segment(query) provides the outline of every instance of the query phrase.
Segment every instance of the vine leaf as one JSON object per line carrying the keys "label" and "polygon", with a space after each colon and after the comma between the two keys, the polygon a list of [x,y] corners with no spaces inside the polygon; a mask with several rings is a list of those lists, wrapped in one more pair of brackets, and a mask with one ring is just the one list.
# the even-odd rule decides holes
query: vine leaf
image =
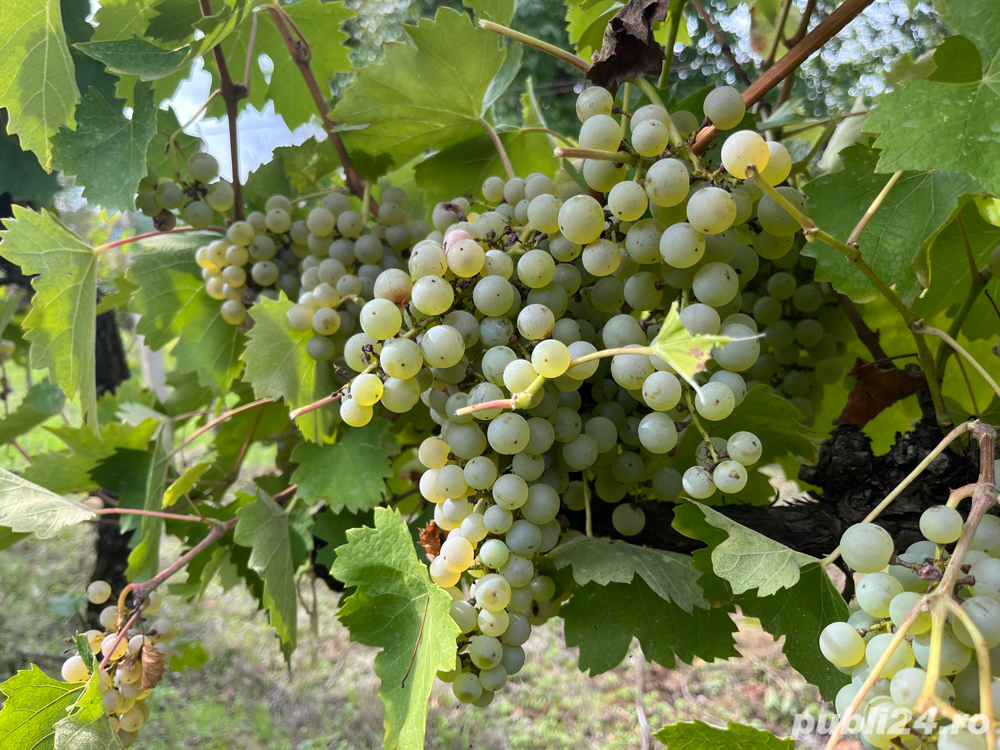
{"label": "vine leaf", "polygon": [[255,500],[242,506],[237,512],[238,521],[234,531],[234,538],[237,545],[250,548],[249,567],[260,576],[264,584],[262,601],[267,609],[271,624],[286,647],[294,649],[297,637],[297,602],[294,579],[295,567],[293,556],[289,517],[266,492],[257,488]]}
{"label": "vine leaf", "polygon": [[815,558],[795,551],[733,521],[709,507],[693,501],[686,501],[675,509],[674,527],[686,536],[706,542],[711,548],[712,571],[731,585],[735,595],[757,588],[757,597],[766,597],[798,583],[802,566],[816,562]]}
{"label": "vine leaf", "polygon": [[164,493],[162,503],[162,508],[166,509],[172,506],[193,488],[198,479],[209,469],[214,465],[214,461],[207,461],[188,466],[177,480],[176,480],[168,487]]}
{"label": "vine leaf", "polygon": [[579,647],[579,668],[593,676],[607,671],[619,665],[626,656],[633,637],[637,637],[647,658],[671,669],[675,668],[677,659],[689,664],[697,656],[709,661],[737,656],[733,634],[737,628],[730,616],[731,608],[695,609],[688,613],[675,603],[666,601],[650,588],[642,578],[635,578],[628,584],[612,582],[605,586],[592,582],[577,590],[559,612],[564,619],[566,646]]}
{"label": "vine leaf", "polygon": [[9,115],[8,132],[19,135],[21,147],[38,155],[43,167],[50,167],[49,139],[62,125],[73,127],[75,109],[80,97],[75,78],[74,64],[65,37],[59,0],[38,0],[31,2],[8,2],[0,6],[0,97]]}
{"label": "vine leaf", "polygon": [[484,19],[505,25],[509,25],[514,15],[516,7],[516,0],[463,0],[463,6],[474,11],[476,20]]}
{"label": "vine leaf", "polygon": [[189,52],[188,46],[172,50],[162,48],[135,34],[130,40],[102,41],[78,43],[74,46],[85,54],[105,64],[109,71],[122,75],[136,75],[143,81],[157,80],[178,71],[182,66]]}
{"label": "vine leaf", "polygon": [[594,56],[594,64],[587,76],[594,84],[614,90],[622,83],[642,75],[658,75],[665,58],[664,50],[653,37],[653,25],[666,19],[670,5],[669,0],[629,0],[610,21],[605,29],[601,51]]}
{"label": "vine leaf", "polygon": [[[469,185],[480,185],[488,176],[505,175],[504,167],[493,143],[487,135],[480,135],[449,147],[418,164],[415,169],[416,184],[434,201],[447,200],[467,190]],[[548,134],[518,130],[499,133],[500,139],[516,173],[525,174],[537,172],[553,177],[560,162],[553,154],[553,142]]]}
{"label": "vine leaf", "polygon": [[111,725],[104,708],[99,674],[93,673],[87,683],[83,694],[72,708],[73,714],[58,721],[53,725],[55,747],[62,750],[116,750],[123,747],[116,731]]}
{"label": "vine leaf", "polygon": [[[282,292],[278,301],[262,298],[252,307],[249,314],[256,324],[247,336],[247,346],[241,357],[247,364],[244,380],[252,385],[257,398],[283,399],[287,407],[292,410],[305,406],[331,394],[335,387],[330,363],[314,360],[306,350],[307,341],[314,335],[312,331],[298,332],[290,330],[287,321],[287,313],[293,304]],[[306,440],[319,441],[327,434],[331,420],[329,409],[318,409],[299,416],[296,422]]]}
{"label": "vine leaf", "polygon": [[364,525],[371,525],[374,521],[374,514],[372,510],[364,511],[356,514],[347,512],[334,513],[324,509],[315,516],[315,522],[312,529],[314,537],[326,543],[316,547],[315,561],[319,564],[331,569],[336,559],[336,550],[341,546],[347,544],[347,531]]}
{"label": "vine leaf", "polygon": [[[170,464],[170,452],[173,446],[173,420],[167,419],[162,422],[154,444],[148,471],[146,475],[144,503],[142,507],[146,510],[159,511],[163,507],[164,495],[167,484],[167,474]],[[130,580],[144,580],[154,576],[158,572],[160,545],[164,523],[163,518],[143,515],[140,526],[139,541],[130,554],[127,575]]]}
{"label": "vine leaf", "polygon": [[711,352],[714,346],[727,344],[731,340],[728,336],[714,335],[691,335],[680,321],[680,304],[675,301],[651,345],[657,356],[665,361],[700,394],[700,385],[693,379],[696,374],[705,370],[705,363],[712,357]]}
{"label": "vine leaf", "polygon": [[152,10],[144,36],[165,43],[175,43],[191,37],[194,24],[202,18],[198,4],[189,2],[189,0],[157,0],[152,6]]}
{"label": "vine leaf", "polygon": [[93,20],[98,24],[92,41],[128,39],[135,35],[143,36],[158,0],[102,0]]}
{"label": "vine leaf", "polygon": [[190,135],[181,130],[179,121],[173,108],[157,109],[156,131],[149,144],[146,154],[146,168],[148,173],[154,173],[160,176],[168,176],[174,173],[174,158],[175,154],[171,152],[166,134],[180,133],[174,140],[176,156],[176,165],[178,169],[182,168],[186,160],[181,154],[190,154],[202,150],[203,142],[199,137]]}
{"label": "vine leaf", "polygon": [[785,641],[782,650],[791,665],[811,683],[817,686],[825,700],[834,700],[841,687],[850,682],[850,676],[841,672],[823,656],[816,647],[821,633],[829,623],[846,620],[850,613],[846,603],[821,565],[817,562],[808,564],[801,569],[799,582],[794,586],[781,590],[770,596],[762,597],[750,592],[737,597],[735,601],[745,615],[758,618],[764,630],[777,639],[784,635]]}
{"label": "vine leaf", "polygon": [[10,547],[19,541],[30,536],[30,534],[24,533],[15,533],[8,527],[4,526],[0,526],[0,551],[1,551]]}
{"label": "vine leaf", "polygon": [[353,513],[373,508],[382,502],[386,493],[386,479],[392,476],[392,458],[400,451],[392,432],[392,424],[384,419],[377,419],[362,427],[346,429],[338,441],[332,444],[300,443],[293,451],[292,460],[300,464],[293,474],[291,481],[298,484],[297,494],[309,504],[324,499],[332,512],[337,513],[343,510]]}
{"label": "vine leaf", "polygon": [[96,517],[92,511],[82,504],[66,499],[9,472],[0,467],[0,523],[16,532],[31,532],[44,539],[56,535],[61,529]]}
{"label": "vine leaf", "polygon": [[422,18],[417,25],[405,27],[413,43],[396,45],[387,49],[384,63],[358,69],[355,83],[346,91],[332,114],[332,119],[350,124],[369,124],[366,129],[344,134],[348,147],[372,154],[391,153],[397,164],[404,163],[428,149],[444,147],[482,134],[480,120],[485,113],[483,103],[491,82],[500,70],[506,51],[498,49],[493,34],[474,27],[467,15],[442,6],[433,20]]}
{"label": "vine leaf", "polygon": [[337,548],[332,574],[356,591],[343,601],[338,617],[350,631],[353,640],[382,649],[375,659],[375,671],[381,681],[380,695],[385,707],[385,728],[384,747],[411,750],[424,747],[428,701],[437,671],[455,669],[455,640],[461,632],[450,616],[450,596],[431,581],[426,567],[418,559],[412,538],[399,512],[395,509],[377,508],[374,512],[375,528],[362,527],[347,531],[348,544]]}
{"label": "vine leaf", "polygon": [[150,86],[146,82],[135,85],[132,118],[127,118],[93,88],[83,98],[77,111],[77,128],[75,132],[64,128],[52,138],[54,165],[64,172],[75,175],[84,186],[84,197],[112,211],[132,208],[138,183],[146,174],[146,150],[156,130],[156,111]]}
{"label": "vine leaf", "polygon": [[967,59],[964,55],[935,55],[936,71],[926,80],[902,81],[896,91],[880,95],[865,125],[865,131],[881,134],[874,144],[883,150],[877,167],[881,173],[902,170],[939,170],[967,174],[981,183],[992,193],[1000,193],[1000,164],[993,156],[1000,142],[995,113],[1000,107],[1000,88],[997,84],[997,64],[1000,60],[1000,23],[987,2],[952,2],[941,8],[942,19],[958,34],[964,35],[975,44],[980,54],[978,76],[969,81]]}
{"label": "vine leaf", "polygon": [[701,572],[689,566],[690,558],[684,555],[632,545],[622,541],[580,536],[556,548],[553,553],[555,567],[559,569],[571,566],[574,579],[578,585],[584,586],[592,581],[604,587],[613,582],[628,584],[637,573],[661,599],[674,603],[686,612],[690,612],[694,607],[709,608],[698,582]]}
{"label": "vine leaf", "polygon": [[7,135],[7,112],[0,109],[0,163],[5,167],[0,172],[0,194],[9,193],[13,202],[29,202],[40,206],[49,205],[53,195],[62,189],[57,175],[48,173],[41,167],[37,156],[33,151],[23,150],[17,139]]}
{"label": "vine leaf", "polygon": [[665,726],[652,735],[661,742],[670,750],[732,750],[736,748],[743,750],[794,750],[794,743],[792,739],[780,739],[770,732],[731,722],[723,729],[696,720],[692,722],[682,722]]}
{"label": "vine leaf", "polygon": [[14,220],[5,220],[7,229],[1,232],[5,258],[20,266],[25,274],[40,274],[32,282],[35,293],[30,311],[24,321],[27,339],[31,341],[30,361],[33,368],[49,370],[51,380],[71,398],[79,394],[83,413],[96,435],[98,430],[95,372],[95,328],[97,257],[92,248],[58,222],[45,209],[39,213],[14,205]]}
{"label": "vine leaf", "polygon": [[29,670],[22,670],[0,685],[0,690],[7,698],[0,713],[0,746],[14,748],[31,748],[35,750],[52,750],[55,745],[55,733],[54,724],[65,717],[67,712],[84,693],[88,683],[68,683],[52,679],[33,664]]}
{"label": "vine leaf", "polygon": [[[950,224],[937,236],[929,250],[928,263],[932,283],[926,293],[914,302],[912,308],[916,314],[929,320],[939,317],[953,318],[968,295],[970,283],[970,268],[964,240],[959,224],[956,220]],[[969,237],[969,243],[978,269],[988,264],[991,252],[1000,242],[1000,228],[988,222],[977,207],[977,201],[968,201],[961,211]],[[1000,319],[985,295],[981,293],[975,300],[961,329],[963,336],[971,340],[993,338],[1000,323]],[[994,300],[1000,299],[1000,278],[995,277],[987,283],[987,288]],[[938,322],[937,326],[947,328],[948,323]]]}
{"label": "vine leaf", "polygon": [[65,403],[65,396],[59,387],[44,380],[33,385],[24,399],[13,413],[0,420],[0,444],[6,443],[22,434],[43,423],[51,417],[60,413]]}
{"label": "vine leaf", "polygon": [[[964,195],[983,191],[979,183],[967,175],[932,170],[904,173],[872,217],[859,238],[861,255],[884,282],[895,287],[905,303],[911,304],[920,292],[922,284],[917,272],[921,246],[933,240],[949,221]],[[810,216],[820,227],[845,243],[858,221],[889,180],[891,176],[875,172],[878,153],[858,144],[843,150],[840,155],[845,168],[836,172],[823,175],[806,185],[804,189],[810,200]],[[818,242],[808,246],[802,253],[817,258],[816,281],[829,281],[842,293],[857,302],[868,302],[878,297],[878,292],[869,280],[836,249]]]}
{"label": "vine leaf", "polygon": [[132,299],[131,308],[141,316],[136,326],[137,332],[145,336],[145,343],[156,351],[176,341],[170,352],[176,359],[178,372],[197,372],[203,385],[210,386],[218,394],[226,393],[240,368],[241,333],[222,319],[219,302],[208,297],[193,251],[205,241],[205,233],[193,233],[199,235],[193,238],[183,235],[171,237],[171,246],[134,256],[134,260],[127,273],[127,278],[139,288]]}

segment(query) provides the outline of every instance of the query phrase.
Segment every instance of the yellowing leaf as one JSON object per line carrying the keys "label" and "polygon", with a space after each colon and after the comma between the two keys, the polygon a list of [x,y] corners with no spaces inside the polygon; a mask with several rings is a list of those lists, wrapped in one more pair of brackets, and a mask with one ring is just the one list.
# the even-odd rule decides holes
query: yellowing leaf
{"label": "yellowing leaf", "polygon": [[40,538],[49,538],[56,534],[63,528],[95,517],[94,512],[82,504],[62,497],[0,468],[0,523],[16,532],[33,532]]}
{"label": "yellowing leaf", "polygon": [[40,274],[31,283],[36,291],[30,312],[25,319],[26,336],[32,343],[30,354],[31,366],[49,370],[51,380],[62,388],[68,397],[80,396],[82,410],[95,434],[99,431],[98,422],[95,376],[95,352],[97,256],[92,248],[58,222],[45,210],[39,213],[14,205],[15,220],[6,222],[7,230],[0,233],[4,257],[21,266],[25,274]]}
{"label": "yellowing leaf", "polygon": [[213,462],[201,462],[188,467],[184,471],[181,476],[168,487],[164,493],[162,507],[165,509],[171,506],[192,489],[197,481],[213,464]]}
{"label": "yellowing leaf", "polygon": [[19,136],[22,148],[37,154],[44,168],[50,165],[48,140],[62,125],[73,126],[75,108],[79,98],[73,63],[64,33],[59,0],[9,0],[0,3],[0,103],[7,108],[9,116],[8,131]]}
{"label": "yellowing leaf", "polygon": [[651,345],[656,355],[666,362],[699,393],[701,388],[694,379],[695,375],[705,369],[705,364],[711,357],[713,347],[727,344],[731,340],[728,336],[714,335],[691,335],[681,322],[679,304],[675,300],[660,330]]}

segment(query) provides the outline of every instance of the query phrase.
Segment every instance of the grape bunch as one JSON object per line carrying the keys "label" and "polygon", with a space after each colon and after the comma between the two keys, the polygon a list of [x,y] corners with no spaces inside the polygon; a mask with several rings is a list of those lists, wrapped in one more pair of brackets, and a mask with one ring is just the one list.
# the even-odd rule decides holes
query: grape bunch
{"label": "grape bunch", "polygon": [[[925,509],[919,521],[924,540],[911,544],[903,554],[896,556],[891,534],[873,523],[858,523],[847,529],[841,540],[841,553],[848,566],[861,575],[849,620],[828,625],[820,635],[819,645],[824,657],[853,680],[836,695],[836,712],[843,714],[890,645],[897,627],[920,603],[925,594],[933,592],[950,566],[949,550],[964,532],[963,516],[953,507],[941,505]],[[931,612],[921,610],[879,674],[872,688],[865,694],[856,713],[863,719],[861,735],[868,747],[889,748],[904,740],[905,747],[929,747],[934,730],[922,725],[914,710],[928,675],[929,663],[936,657],[940,675],[934,688],[939,698],[962,714],[978,714],[980,709],[979,665],[970,632],[957,615],[952,612],[944,623],[940,646],[933,644]],[[962,611],[972,620],[990,650],[990,672],[994,678],[1000,676],[1000,539],[1000,518],[988,515],[981,520],[963,560],[955,592]],[[949,732],[941,726],[936,748],[986,749],[986,736],[961,727]],[[1000,680],[992,681],[994,712],[1000,707]],[[897,740],[903,728],[907,733]]]}
{"label": "grape bunch", "polygon": [[[119,630],[117,605],[112,604],[102,609],[99,618],[103,630],[93,629],[85,633],[96,664],[106,657],[107,665],[100,675],[100,687],[106,714],[122,745],[127,748],[136,742],[138,731],[149,718],[150,710],[145,702],[160,675],[143,677],[143,661],[161,662],[170,658],[173,649],[170,643],[176,635],[176,628],[169,619],[161,618],[149,623],[140,618],[124,633]],[[61,675],[66,682],[85,682],[91,678],[90,670],[80,654],[73,654],[62,664]],[[89,601],[95,604],[103,604],[111,598],[112,588],[106,581],[96,580],[89,585],[86,592]],[[152,615],[162,607],[161,596],[153,590],[148,596],[142,615]]]}
{"label": "grape bunch", "polygon": [[137,210],[152,219],[158,231],[168,231],[174,228],[179,217],[188,225],[197,228],[205,228],[212,224],[216,213],[223,214],[233,208],[235,196],[232,184],[219,178],[219,163],[213,156],[204,152],[196,152],[187,159],[186,168],[192,180],[182,183],[168,178],[159,178],[153,171],[140,181],[134,205]]}

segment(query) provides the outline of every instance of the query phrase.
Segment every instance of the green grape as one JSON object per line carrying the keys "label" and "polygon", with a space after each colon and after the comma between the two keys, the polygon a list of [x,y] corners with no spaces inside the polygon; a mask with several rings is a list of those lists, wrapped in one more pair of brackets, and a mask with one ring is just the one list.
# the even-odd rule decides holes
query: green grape
{"label": "green grape", "polygon": [[469,654],[473,663],[481,669],[491,669],[499,665],[502,657],[502,644],[495,638],[487,636],[477,636],[473,640],[469,648]]}
{"label": "green grape", "polygon": [[621,130],[618,122],[611,115],[595,114],[583,122],[578,140],[581,148],[608,151],[617,151],[621,143]]}
{"label": "green grape", "polygon": [[792,158],[785,146],[778,141],[769,141],[766,143],[769,153],[766,166],[760,169],[760,176],[770,185],[775,186],[784,181],[790,174],[792,167]]}
{"label": "green grape", "polygon": [[429,316],[443,314],[450,308],[454,300],[454,291],[449,284],[438,276],[428,275],[419,278],[413,285],[411,301],[413,306],[420,312]]}
{"label": "green grape", "polygon": [[604,88],[594,86],[586,89],[578,96],[576,103],[576,114],[582,124],[595,115],[611,116],[614,102],[612,94]]}
{"label": "green grape", "polygon": [[356,402],[363,406],[372,406],[377,403],[382,396],[384,390],[382,380],[376,375],[368,373],[357,376],[352,382],[350,390],[351,396]]}
{"label": "green grape", "polygon": [[733,460],[738,462],[745,466],[749,466],[759,461],[762,455],[762,446],[759,438],[751,432],[739,431],[731,435],[727,442],[725,450]]}
{"label": "green grape", "polygon": [[210,225],[213,218],[213,209],[204,202],[199,200],[195,200],[185,205],[182,210],[182,217],[187,224],[196,228],[203,228]]}
{"label": "green grape", "polygon": [[570,363],[570,356],[567,346],[561,342],[550,339],[541,342],[536,345],[532,353],[532,365],[538,374],[548,379],[557,378],[565,373]]}
{"label": "green grape", "polygon": [[624,164],[618,165],[616,163],[603,160],[588,160],[584,160],[583,176],[587,186],[599,192],[608,192],[616,185],[627,178],[627,168]]}
{"label": "green grape", "polygon": [[489,317],[495,317],[503,315],[513,305],[515,294],[515,289],[508,281],[500,276],[490,275],[479,280],[473,290],[473,300],[477,310]]}
{"label": "green grape", "polygon": [[840,548],[844,561],[854,570],[860,573],[873,574],[883,570],[888,564],[894,550],[891,535],[879,526],[869,523],[858,523],[848,528],[841,537]]}
{"label": "green grape", "polygon": [[484,542],[480,550],[480,558],[487,567],[495,569],[500,569],[505,565],[509,557],[509,551],[505,543],[499,539],[490,539]]}
{"label": "green grape", "polygon": [[645,524],[645,513],[638,507],[634,507],[630,504],[624,504],[617,505],[612,514],[612,525],[618,533],[624,536],[633,536],[641,532]]}
{"label": "green grape", "polygon": [[448,267],[457,276],[464,278],[470,278],[479,274],[485,265],[485,253],[478,241],[471,239],[461,239],[449,246],[448,253]]}
{"label": "green grape", "polygon": [[518,278],[527,286],[533,289],[544,287],[553,281],[555,270],[555,263],[551,255],[542,250],[530,250],[517,261],[517,270]]}
{"label": "green grape", "polygon": [[[760,200],[757,210],[757,218],[764,230],[777,237],[785,237],[793,235],[800,229],[798,221],[774,200],[771,196],[765,195]],[[776,191],[803,214],[808,214],[808,205],[804,195],[792,187],[777,187]]]}
{"label": "green grape", "polygon": [[138,191],[134,204],[136,209],[140,211],[147,216],[155,216],[162,210],[156,200],[156,194],[154,190]]}
{"label": "green grape", "polygon": [[[940,673],[944,676],[954,675],[962,671],[971,661],[972,651],[957,638],[950,624],[946,623],[943,628],[940,656]],[[912,649],[917,662],[922,667],[926,669],[929,662],[931,635],[929,631],[914,637],[912,644]]]}
{"label": "green grape", "polygon": [[664,262],[675,268],[682,269],[692,267],[702,258],[706,248],[705,235],[690,224],[683,221],[672,225],[665,230],[661,238],[659,247],[661,256]]}
{"label": "green grape", "polygon": [[[988,596],[975,596],[962,602],[961,607],[973,622],[989,649],[1000,645],[1000,603]],[[964,645],[970,648],[974,646],[972,637],[964,624],[955,614],[950,614],[949,620],[956,638]]]}
{"label": "green grape", "polygon": [[710,382],[702,386],[695,399],[695,407],[699,415],[711,421],[719,421],[730,415],[735,407],[735,397],[732,391],[725,384],[717,382]]}
{"label": "green grape", "polygon": [[739,125],[745,115],[746,109],[742,96],[735,88],[723,86],[715,89],[709,93],[704,102],[703,107],[705,115],[718,130],[729,130]]}
{"label": "green grape", "polygon": [[738,291],[739,279],[734,269],[725,263],[711,262],[700,267],[694,277],[692,288],[696,296],[701,302],[714,307],[722,306],[734,299]]}
{"label": "green grape", "polygon": [[360,213],[352,210],[346,210],[338,214],[337,223],[337,229],[344,238],[355,239],[359,237],[364,227],[364,222]]}
{"label": "green grape", "polygon": [[477,615],[475,607],[467,602],[462,600],[456,600],[451,603],[450,614],[452,618],[459,627],[462,633],[469,633],[476,629],[477,625]]}
{"label": "green grape", "polygon": [[309,231],[313,234],[323,237],[330,236],[336,227],[336,216],[325,208],[320,207],[311,210],[306,220],[306,224]]}
{"label": "green grape", "polygon": [[453,692],[456,698],[464,703],[474,703],[479,700],[483,694],[483,688],[477,675],[471,672],[466,672],[458,675],[454,680],[453,685]]}
{"label": "green grape", "polygon": [[686,470],[682,476],[682,484],[684,491],[694,499],[704,499],[710,497],[716,490],[712,474],[703,467],[697,466],[692,466]]}
{"label": "green grape", "polygon": [[254,228],[244,221],[238,221],[231,224],[227,231],[227,239],[233,244],[241,247],[245,247],[249,246],[255,235]]}
{"label": "green grape", "polygon": [[[889,618],[898,626],[912,610],[916,605],[917,607],[922,599],[922,594],[912,591],[904,591],[893,598],[889,606]],[[918,635],[930,629],[931,625],[931,619],[929,611],[919,615],[911,625],[908,632],[914,635]]]}
{"label": "green grape", "polygon": [[500,203],[503,199],[503,195],[504,181],[500,178],[495,176],[491,176],[484,181],[481,191],[485,200],[489,203]]}
{"label": "green grape", "polygon": [[251,271],[251,275],[254,281],[259,285],[263,287],[271,286],[277,281],[280,274],[278,267],[272,262],[268,260],[263,260],[254,264]]}
{"label": "green grape", "polygon": [[364,406],[358,403],[353,398],[346,398],[341,402],[340,411],[340,416],[344,423],[352,427],[360,427],[369,423],[373,415],[373,411],[371,406]]}
{"label": "green grape", "polygon": [[491,421],[488,428],[487,438],[492,448],[502,455],[511,455],[521,452],[526,448],[530,435],[530,431],[525,419],[517,413],[504,413]]}
{"label": "green grape", "polygon": [[363,330],[375,340],[386,340],[396,335],[400,331],[402,324],[402,315],[398,307],[390,301],[382,299],[374,299],[364,304],[359,317],[359,320]]}
{"label": "green grape", "polygon": [[[510,599],[511,593],[511,584],[500,574],[488,574],[477,582],[475,594],[477,604],[485,611],[494,612],[500,612],[505,608]],[[517,523],[526,524],[526,521],[518,521]],[[444,549],[442,544],[442,555]]]}
{"label": "green grape", "polygon": [[698,191],[689,198],[686,208],[687,219],[693,228],[702,233],[711,234],[722,232],[732,226],[736,216],[737,206],[731,195],[723,189],[712,187],[707,187]]}
{"label": "green grape", "polygon": [[433,367],[446,368],[457,364],[465,353],[465,344],[461,333],[455,328],[445,325],[438,325],[425,332],[421,337],[419,344],[425,360],[427,364]]}
{"label": "green grape", "polygon": [[246,317],[247,313],[246,307],[240,301],[232,300],[227,300],[222,305],[220,309],[220,313],[223,320],[231,325],[238,325],[242,323]]}
{"label": "green grape", "polygon": [[730,174],[741,179],[746,177],[746,168],[752,164],[761,172],[764,171],[769,161],[770,153],[767,142],[756,132],[749,130],[743,130],[730,135],[723,144],[721,155],[723,165]]}
{"label": "green grape", "polygon": [[[900,671],[914,666],[915,658],[910,644],[905,640],[897,645],[885,666],[879,672],[880,677],[891,679]],[[888,647],[895,635],[889,633],[882,633],[873,637],[867,644],[865,652],[867,664],[873,669]]]}
{"label": "green grape", "polygon": [[204,183],[208,183],[217,178],[219,174],[219,163],[212,155],[205,152],[197,152],[188,157],[186,165],[188,172],[194,180]]}
{"label": "green grape", "polygon": [[559,231],[558,216],[563,202],[556,196],[544,193],[531,200],[528,206],[527,217],[528,222],[538,231],[550,234]]}
{"label": "green grape", "polygon": [[601,277],[608,276],[617,270],[621,261],[621,255],[618,245],[609,240],[599,240],[587,246],[582,255],[582,263],[587,272],[594,276]]}
{"label": "green grape", "polygon": [[888,617],[890,604],[893,598],[903,592],[902,585],[898,580],[886,573],[876,572],[865,576],[857,586],[857,600],[862,609],[873,616],[878,617]]}
{"label": "green grape", "polygon": [[423,357],[419,345],[409,339],[391,339],[385,343],[380,358],[380,364],[387,374],[394,378],[405,380],[416,376],[423,364]]}
{"label": "green grape", "polygon": [[943,505],[929,507],[922,513],[919,523],[921,532],[925,538],[937,544],[944,545],[957,541],[963,532],[964,521],[961,515],[956,509]]}
{"label": "green grape", "polygon": [[1000,557],[1000,518],[988,515],[981,519],[971,542],[970,549],[982,551],[988,554],[992,557]]}
{"label": "green grape", "polygon": [[506,533],[504,541],[512,553],[524,556],[532,556],[539,548],[542,540],[541,531],[538,526],[524,519],[518,519],[512,523],[511,527]]}
{"label": "green grape", "polygon": [[819,643],[821,652],[826,659],[837,666],[846,667],[851,667],[859,663],[865,658],[866,650],[864,641],[855,628],[845,622],[833,622],[825,627],[820,636]]}
{"label": "green grape", "polygon": [[181,207],[184,201],[184,194],[181,186],[174,182],[170,181],[161,182],[156,188],[155,195],[156,204],[162,209],[169,211]]}
{"label": "green grape", "polygon": [[604,226],[604,214],[601,205],[592,197],[585,195],[578,195],[570,198],[564,202],[559,212],[559,225],[561,234],[571,242],[582,245],[588,244],[599,238]]}
{"label": "green grape", "polygon": [[517,317],[517,326],[519,331],[526,339],[533,340],[543,339],[550,335],[555,323],[555,316],[548,308],[540,304],[529,304],[520,311]]}
{"label": "green grape", "polygon": [[681,110],[673,113],[670,117],[682,137],[686,138],[693,132],[699,128],[700,122],[696,116],[691,112],[685,110]]}
{"label": "green grape", "polygon": [[635,124],[634,119],[632,125],[632,146],[639,155],[645,157],[653,157],[658,155],[666,149],[669,144],[670,135],[668,126],[658,119],[650,118]]}
{"label": "green grape", "polygon": [[722,492],[728,494],[733,494],[739,492],[745,487],[748,480],[748,473],[745,467],[735,460],[726,460],[720,462],[713,472],[713,480],[717,488]]}

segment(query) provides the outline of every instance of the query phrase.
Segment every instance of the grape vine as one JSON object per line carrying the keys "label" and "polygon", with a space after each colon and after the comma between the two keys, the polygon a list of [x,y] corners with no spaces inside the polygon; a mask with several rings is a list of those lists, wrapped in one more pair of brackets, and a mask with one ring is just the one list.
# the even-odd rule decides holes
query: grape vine
{"label": "grape vine", "polygon": [[[817,4],[780,3],[752,81],[707,7],[603,0],[595,22],[570,2],[568,25],[579,56],[510,27],[514,3],[490,1],[420,19],[375,63],[352,68],[342,27],[356,16],[340,2],[199,3],[181,20],[177,2],[122,2],[53,24],[14,13],[0,30],[0,105],[7,109],[10,147],[33,164],[20,186],[0,180],[13,204],[0,236],[5,286],[0,293],[0,456],[0,550],[83,523],[117,524],[130,554],[86,587],[96,626],[72,637],[57,681],[34,667],[1,683],[0,746],[139,747],[163,671],[175,668],[163,583],[190,607],[221,574],[240,579],[266,614],[289,666],[298,640],[298,582],[314,576],[343,591],[336,616],[355,642],[377,648],[387,747],[423,748],[432,689],[489,713],[508,682],[522,679],[531,632],[557,618],[582,670],[595,674],[617,666],[637,638],[644,658],[664,665],[734,656],[737,610],[783,642],[787,659],[829,702],[827,748],[852,733],[868,748],[996,748],[1000,688],[1000,529],[997,482],[1000,172],[996,167],[989,64],[1000,44],[996,9],[983,0],[938,10],[946,35],[929,68],[913,60],[866,109],[817,118],[793,94],[795,70],[874,2],[846,0],[810,29]],[[520,125],[496,118],[494,105],[516,78],[524,45],[547,53],[581,74],[574,132],[552,131],[529,80]],[[693,89],[672,66],[686,11],[704,23],[744,85]],[[311,122],[317,136],[279,148],[243,180],[239,127],[251,109],[271,107],[291,129]],[[791,747],[793,742],[747,726],[674,723],[654,733],[666,747]],[[73,177],[102,217],[87,227],[36,194],[51,168]],[[184,125],[170,105],[202,60],[214,92]],[[202,116],[225,116],[231,174],[190,128]],[[804,487],[794,502],[776,502],[770,479],[779,469]],[[122,352],[111,383],[95,375],[108,353]],[[639,678],[636,703],[643,746],[651,743]],[[353,78],[333,103],[324,82],[338,73]],[[161,541],[169,536],[184,550],[161,568]],[[84,63],[96,81],[83,96],[76,86]],[[41,430],[65,447],[36,449]],[[24,41],[44,37],[44,59]]]}

